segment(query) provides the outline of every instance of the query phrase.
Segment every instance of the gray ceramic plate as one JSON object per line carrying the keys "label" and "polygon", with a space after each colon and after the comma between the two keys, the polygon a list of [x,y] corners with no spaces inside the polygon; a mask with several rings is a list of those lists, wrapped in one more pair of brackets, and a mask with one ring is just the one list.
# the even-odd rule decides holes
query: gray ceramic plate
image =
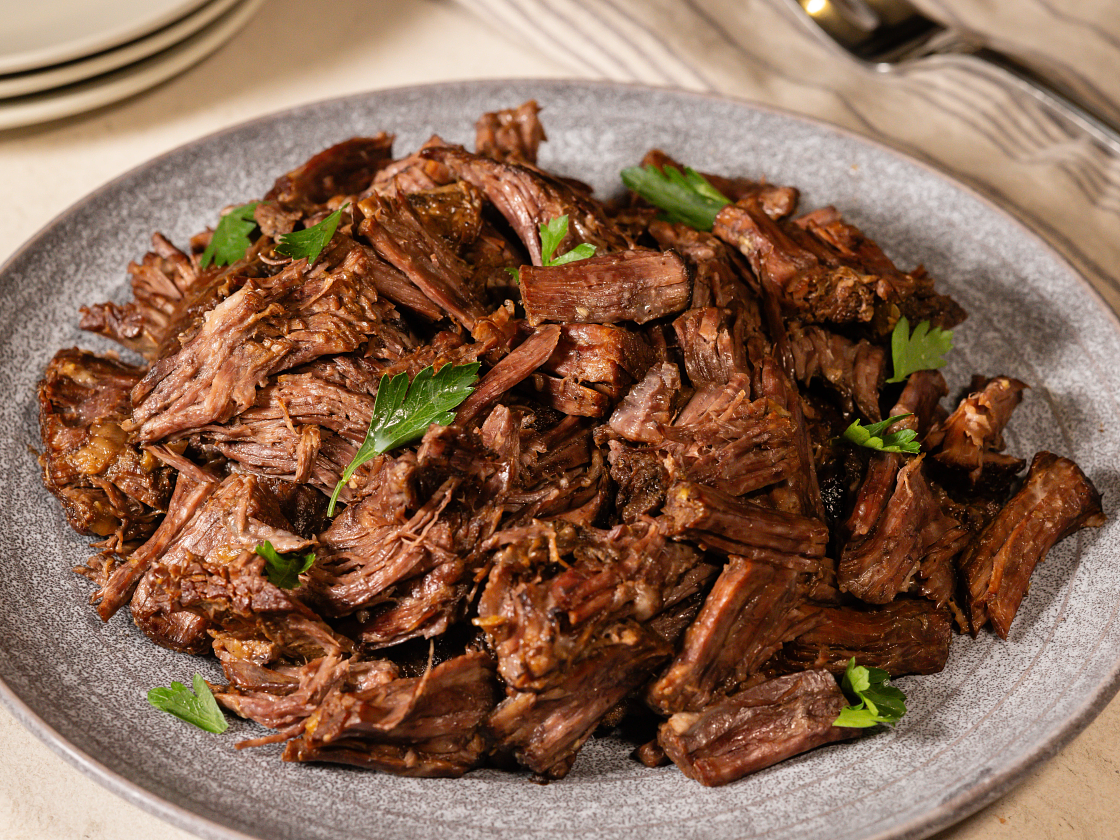
{"label": "gray ceramic plate", "polygon": [[606,739],[588,744],[567,780],[541,788],[522,776],[482,770],[458,781],[404,779],[332,767],[283,764],[273,748],[237,752],[233,743],[260,730],[236,720],[225,737],[210,736],[150,709],[146,689],[201,672],[218,677],[212,663],[160,650],[142,638],[123,613],[104,626],[85,602],[91,587],[68,570],[88,554],[42,486],[29,448],[38,441],[33,387],[45,362],[62,345],[105,346],[75,328],[78,304],[126,294],[124,266],[143,253],[154,228],[178,242],[215,220],[222,205],[264,193],[273,178],[334,141],[383,129],[397,132],[399,150],[411,150],[435,131],[450,140],[471,143],[477,114],[537,97],[550,138],[541,162],[610,192],[618,189],[617,172],[655,144],[701,169],[769,178],[803,188],[805,209],[832,202],[906,267],[922,262],[970,312],[946,372],[954,391],[974,372],[1015,374],[1033,386],[1007,434],[1010,452],[1027,457],[1044,447],[1075,458],[1101,489],[1110,509],[1118,497],[1120,446],[1115,395],[1120,393],[1120,329],[1101,301],[1053,251],[1004,213],[949,179],[889,150],[819,124],[729,100],[633,87],[563,82],[485,82],[378,92],[300,108],[201,140],[140,167],[71,208],[2,268],[0,287],[0,384],[3,427],[13,431],[0,442],[0,509],[0,695],[22,721],[63,755],[118,794],[204,837],[319,838],[687,838],[919,838],[962,817],[1009,789],[1030,765],[1053,752],[1088,722],[1115,692],[1120,666],[1120,576],[1115,567],[1120,520],[1063,542],[1039,569],[1008,641],[957,639],[943,674],[899,681],[910,696],[910,713],[896,729],[807,754],[723,788],[706,790],[671,768],[649,770],[628,759],[626,746]]}

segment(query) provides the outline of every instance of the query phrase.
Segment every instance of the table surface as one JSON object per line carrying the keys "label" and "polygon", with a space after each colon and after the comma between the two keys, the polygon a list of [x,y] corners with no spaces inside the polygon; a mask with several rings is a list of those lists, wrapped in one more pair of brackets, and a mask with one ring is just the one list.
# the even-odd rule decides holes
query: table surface
{"label": "table surface", "polygon": [[[590,76],[592,72],[515,39],[460,6],[434,0],[332,0],[329,13],[307,13],[313,5],[294,0],[271,0],[245,30],[207,60],[161,87],[96,112],[37,127],[0,133],[0,179],[8,199],[0,204],[0,262],[66,207],[113,177],[158,154],[213,131],[270,112],[327,97],[379,88],[456,79]],[[937,835],[938,840],[1084,838],[1120,837],[1115,818],[1120,786],[1120,700],[1114,700],[1090,726],[1055,756],[1035,767],[1014,791],[956,826]],[[63,761],[0,709],[0,837],[4,840],[110,840],[139,837],[185,840],[192,837],[116,797]],[[1062,1],[1060,18],[1076,30],[1078,16],[1106,15],[1108,3],[1097,0]],[[996,14],[992,0],[957,0],[952,7],[980,16]],[[745,94],[768,102],[776,98],[765,78],[747,80]],[[813,111],[813,95],[777,97],[786,108]],[[293,40],[292,20],[300,20]],[[1110,239],[1120,242],[1114,227]]]}

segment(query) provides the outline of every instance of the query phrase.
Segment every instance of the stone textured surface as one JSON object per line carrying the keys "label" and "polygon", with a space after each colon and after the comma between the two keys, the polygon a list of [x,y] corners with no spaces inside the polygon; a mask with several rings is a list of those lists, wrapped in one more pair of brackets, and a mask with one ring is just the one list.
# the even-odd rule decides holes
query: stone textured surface
{"label": "stone textured surface", "polygon": [[145,642],[123,615],[103,626],[85,604],[88,586],[67,570],[87,552],[40,485],[27,447],[36,440],[33,382],[55,348],[69,344],[97,345],[73,328],[75,303],[123,293],[122,268],[157,228],[181,242],[228,202],[262,193],[274,176],[331,141],[384,128],[398,132],[399,149],[412,148],[434,130],[451,140],[469,140],[473,118],[482,111],[534,96],[546,105],[550,140],[542,162],[611,191],[618,171],[654,143],[698,166],[798,184],[808,206],[833,202],[904,264],[923,262],[971,312],[945,375],[958,388],[972,371],[1014,373],[1034,386],[1007,436],[1010,451],[1027,456],[1044,446],[1077,459],[1109,499],[1117,499],[1120,434],[1113,422],[1120,375],[1120,336],[1114,318],[1072,271],[1009,217],[940,176],[881,148],[815,124],[719,99],[616,86],[544,82],[464,84],[390,91],[314,105],[228,131],[150,162],[82,202],[15,257],[0,278],[0,388],[11,397],[0,409],[13,434],[0,445],[5,504],[0,510],[0,649],[7,700],[22,719],[124,796],[205,837],[436,837],[553,837],[566,832],[594,838],[755,836],[799,838],[918,837],[1000,794],[1030,764],[1048,753],[1111,696],[1120,657],[1120,578],[1111,571],[1120,538],[1119,522],[1062,543],[1040,569],[1006,644],[990,636],[956,642],[944,674],[900,681],[911,696],[911,714],[894,730],[809,754],[722,789],[702,790],[671,768],[648,770],[630,762],[623,745],[604,739],[588,745],[567,781],[541,788],[522,777],[485,770],[453,782],[400,779],[333,768],[280,764],[274,748],[238,753],[232,743],[253,727],[239,721],[219,740],[151,712],[144,699],[145,688],[200,671],[213,677],[213,663],[166,652]]}

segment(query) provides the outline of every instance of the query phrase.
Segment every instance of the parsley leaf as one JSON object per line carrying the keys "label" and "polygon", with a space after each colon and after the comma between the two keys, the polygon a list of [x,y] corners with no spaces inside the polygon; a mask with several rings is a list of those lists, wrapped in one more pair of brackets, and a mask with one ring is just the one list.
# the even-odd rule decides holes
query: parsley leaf
{"label": "parsley leaf", "polygon": [[257,226],[253,213],[259,202],[251,202],[235,208],[220,219],[201,258],[200,267],[205,269],[212,263],[217,266],[229,265],[242,258],[252,243],[248,236]]}
{"label": "parsley leaf", "polygon": [[151,705],[211,733],[220,734],[228,728],[228,722],[204,679],[197,672],[192,679],[193,692],[179,681],[172,681],[170,688],[158,687],[151,689],[146,696]]}
{"label": "parsley leaf", "polygon": [[882,434],[891,424],[900,419],[911,416],[909,413],[890,417],[885,420],[865,426],[858,420],[854,421],[842,434],[843,439],[855,444],[879,451],[916,454],[920,452],[920,443],[915,440],[917,432],[909,428],[886,434]]}
{"label": "parsley leaf", "polygon": [[276,550],[270,541],[266,540],[255,548],[255,553],[265,558],[266,562],[265,569],[266,576],[270,583],[282,589],[292,589],[299,585],[298,576],[310,569],[316,559],[316,554],[312,552],[302,555],[295,551],[281,553]]}
{"label": "parsley leaf", "polygon": [[332,238],[339,224],[342,210],[348,207],[348,202],[310,228],[281,235],[275,250],[279,253],[294,259],[307,258],[309,266],[313,265]]}
{"label": "parsley leaf", "polygon": [[841,685],[848,698],[854,704],[842,709],[832,725],[837,726],[865,728],[881,723],[895,724],[906,712],[905,695],[899,688],[885,684],[890,675],[882,669],[865,667],[856,665],[854,656],[849,662]]}
{"label": "parsley leaf", "polygon": [[475,362],[465,365],[445,365],[436,372],[431,365],[420,371],[410,384],[406,373],[381,377],[367,434],[355,457],[345,469],[331,496],[327,514],[332,517],[339,494],[358,468],[376,456],[421,437],[431,424],[449,425],[454,421],[456,408],[472,393],[480,364]]}
{"label": "parsley leaf", "polygon": [[582,243],[564,254],[553,257],[556,250],[567,235],[569,228],[569,218],[566,214],[550,221],[539,225],[539,230],[541,242],[542,262],[543,266],[557,266],[593,257],[596,251],[596,246],[588,243]]}
{"label": "parsley leaf", "polygon": [[903,382],[912,372],[940,368],[948,363],[944,357],[953,347],[952,331],[935,327],[931,329],[929,321],[922,321],[910,332],[908,319],[903,315],[898,321],[892,333],[891,341],[894,376],[885,381],[889,383]]}
{"label": "parsley leaf", "polygon": [[686,167],[683,173],[677,168],[670,166],[659,169],[651,164],[644,167],[632,167],[622,170],[621,178],[625,186],[664,212],[664,218],[669,221],[681,223],[700,230],[711,231],[718,212],[731,201],[693,169]]}

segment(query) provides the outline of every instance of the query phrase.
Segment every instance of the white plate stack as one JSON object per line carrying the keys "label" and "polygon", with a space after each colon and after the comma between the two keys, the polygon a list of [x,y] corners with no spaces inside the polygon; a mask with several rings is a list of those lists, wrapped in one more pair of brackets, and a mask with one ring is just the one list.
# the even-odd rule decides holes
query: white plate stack
{"label": "white plate stack", "polygon": [[239,31],[265,0],[103,0],[97,3],[68,0],[33,0],[6,8],[4,24],[0,29],[0,130],[34,124],[76,114],[115,102],[165,81],[206,57]]}

